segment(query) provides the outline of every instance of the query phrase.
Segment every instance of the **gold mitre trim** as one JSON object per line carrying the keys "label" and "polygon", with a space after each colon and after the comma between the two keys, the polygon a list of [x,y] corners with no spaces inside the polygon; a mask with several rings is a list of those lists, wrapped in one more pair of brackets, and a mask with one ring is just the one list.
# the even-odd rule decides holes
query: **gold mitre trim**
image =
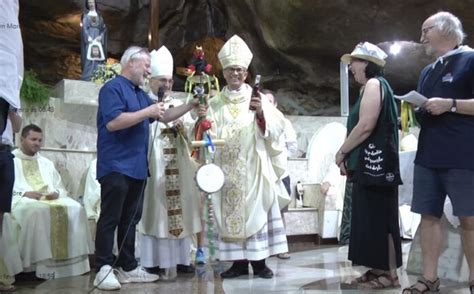
{"label": "gold mitre trim", "polygon": [[223,69],[233,65],[241,66],[247,69],[252,59],[253,55],[251,51],[243,39],[236,35],[234,35],[226,42],[218,53],[218,57]]}

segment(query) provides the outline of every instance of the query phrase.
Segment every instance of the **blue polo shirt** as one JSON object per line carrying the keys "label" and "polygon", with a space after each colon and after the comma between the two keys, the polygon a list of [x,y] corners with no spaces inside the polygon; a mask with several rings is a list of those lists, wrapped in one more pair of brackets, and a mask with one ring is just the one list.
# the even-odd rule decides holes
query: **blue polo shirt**
{"label": "blue polo shirt", "polygon": [[141,89],[123,76],[118,76],[101,87],[99,94],[99,105],[97,115],[97,126],[98,130],[97,147],[97,180],[112,172],[119,172],[132,178],[142,180],[147,178],[148,174],[148,163],[147,158],[149,134],[149,126],[150,120],[147,119],[135,125],[128,128],[112,132],[106,129],[106,124],[117,117],[122,113],[135,112],[152,104],[152,102],[147,94]]}
{"label": "blue polo shirt", "polygon": [[[453,113],[449,111],[437,116],[422,111],[420,120],[421,128],[415,163],[430,168],[449,168],[474,169],[474,158],[472,154],[474,150],[474,116]],[[421,72],[417,91],[429,98],[433,97],[452,98],[459,100],[474,98],[474,50],[467,50],[462,52],[445,57],[442,63],[437,62],[435,67],[429,65]]]}

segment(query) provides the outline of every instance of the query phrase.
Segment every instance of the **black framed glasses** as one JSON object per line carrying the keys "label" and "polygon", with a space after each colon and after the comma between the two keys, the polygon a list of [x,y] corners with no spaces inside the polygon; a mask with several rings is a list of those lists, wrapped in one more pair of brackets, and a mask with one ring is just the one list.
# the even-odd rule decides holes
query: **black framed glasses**
{"label": "black framed glasses", "polygon": [[242,74],[247,71],[245,68],[241,67],[228,67],[224,69],[226,71],[230,73],[236,72],[234,73],[238,74]]}

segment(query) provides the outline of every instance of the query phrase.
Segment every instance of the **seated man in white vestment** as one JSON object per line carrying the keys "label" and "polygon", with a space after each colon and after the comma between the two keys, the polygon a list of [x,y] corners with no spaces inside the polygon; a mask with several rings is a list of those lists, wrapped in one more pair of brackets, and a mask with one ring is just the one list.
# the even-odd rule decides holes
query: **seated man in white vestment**
{"label": "seated man in white vestment", "polygon": [[221,274],[221,278],[231,278],[249,274],[249,260],[252,265],[254,277],[273,278],[273,271],[264,264],[267,257],[288,251],[287,241],[277,197],[280,187],[277,183],[285,170],[279,165],[272,160],[283,152],[279,140],[284,128],[283,115],[258,92],[252,95],[253,88],[244,82],[248,74],[247,70],[253,55],[245,42],[239,37],[235,35],[224,44],[218,55],[223,69],[223,74],[227,84],[218,95],[209,100],[208,114],[212,124],[213,136],[225,140],[225,147],[216,149],[215,162],[224,170],[225,180],[223,188],[218,192],[211,195],[219,237],[218,247],[220,260],[234,260],[232,267]]}
{"label": "seated man in white vestment", "polygon": [[19,227],[18,238],[18,244],[22,260],[24,271],[36,271],[36,276],[45,279],[52,279],[80,275],[90,271],[88,255],[93,253],[93,245],[84,208],[76,201],[68,197],[60,176],[52,162],[39,154],[43,136],[42,130],[37,125],[28,125],[22,129],[20,149],[13,151],[15,168],[15,182],[13,192],[12,215]]}
{"label": "seated man in white vestment", "polygon": [[[189,112],[180,118],[167,124],[160,122],[154,122],[150,128],[150,145],[152,149],[150,161],[150,174],[145,191],[142,218],[139,224],[140,238],[141,265],[151,272],[159,274],[162,279],[171,279],[176,277],[177,272],[194,272],[194,267],[190,264],[191,260],[190,254],[192,239],[192,235],[201,231],[199,204],[200,194],[193,179],[196,169],[195,163],[190,159],[190,151],[187,144],[187,133],[186,129],[190,129],[194,123]],[[171,97],[173,81],[173,58],[167,47],[163,46],[157,50],[151,51],[151,63],[150,96],[154,100],[162,99],[166,109],[184,104],[179,100]]]}

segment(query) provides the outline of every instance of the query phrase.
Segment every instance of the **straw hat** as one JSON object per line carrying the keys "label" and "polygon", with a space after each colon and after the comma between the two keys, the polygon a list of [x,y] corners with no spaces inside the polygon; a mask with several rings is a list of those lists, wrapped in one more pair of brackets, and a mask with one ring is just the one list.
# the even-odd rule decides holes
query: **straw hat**
{"label": "straw hat", "polygon": [[367,42],[363,42],[358,44],[352,52],[351,54],[345,54],[341,57],[341,61],[347,64],[351,63],[351,58],[356,58],[366,60],[374,63],[382,67],[385,66],[385,59],[387,58],[387,54],[381,49],[375,45],[371,43]]}

